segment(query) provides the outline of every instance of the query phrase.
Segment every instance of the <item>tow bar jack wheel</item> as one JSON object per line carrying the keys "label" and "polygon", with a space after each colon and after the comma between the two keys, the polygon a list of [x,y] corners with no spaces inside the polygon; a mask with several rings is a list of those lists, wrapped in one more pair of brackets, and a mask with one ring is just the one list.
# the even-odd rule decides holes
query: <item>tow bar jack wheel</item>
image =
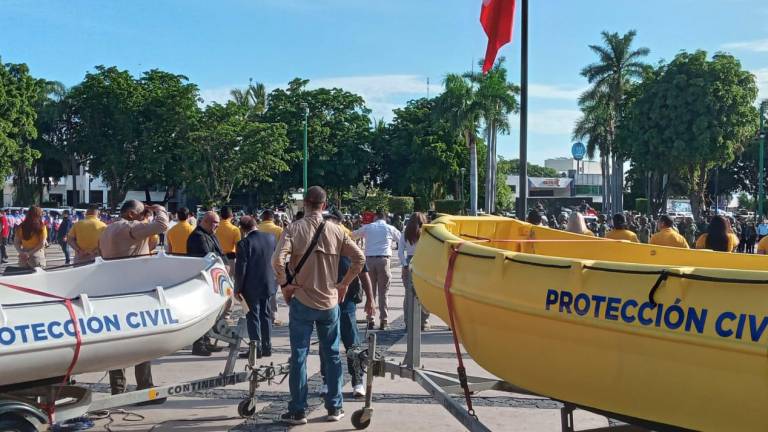
{"label": "tow bar jack wheel", "polygon": [[351,418],[352,424],[357,430],[362,430],[368,428],[371,422],[373,410],[368,408],[361,408],[353,413]]}
{"label": "tow bar jack wheel", "polygon": [[253,398],[243,399],[238,405],[237,410],[239,417],[246,418],[254,416],[256,406],[255,402]]}
{"label": "tow bar jack wheel", "polygon": [[377,360],[376,349],[376,333],[370,333],[368,339],[366,381],[366,394],[364,407],[354,412],[351,418],[352,423],[355,428],[359,430],[366,429],[371,424],[373,412],[372,403],[374,374]]}

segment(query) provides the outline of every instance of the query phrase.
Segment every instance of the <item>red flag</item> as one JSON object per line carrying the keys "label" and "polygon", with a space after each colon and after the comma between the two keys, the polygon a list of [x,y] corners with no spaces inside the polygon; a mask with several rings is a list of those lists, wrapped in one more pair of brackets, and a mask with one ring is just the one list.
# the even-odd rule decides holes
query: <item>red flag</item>
{"label": "red flag", "polygon": [[483,0],[481,11],[480,21],[488,38],[488,43],[483,66],[483,73],[487,73],[488,70],[492,68],[498,52],[501,47],[512,40],[512,36],[515,6],[515,0]]}

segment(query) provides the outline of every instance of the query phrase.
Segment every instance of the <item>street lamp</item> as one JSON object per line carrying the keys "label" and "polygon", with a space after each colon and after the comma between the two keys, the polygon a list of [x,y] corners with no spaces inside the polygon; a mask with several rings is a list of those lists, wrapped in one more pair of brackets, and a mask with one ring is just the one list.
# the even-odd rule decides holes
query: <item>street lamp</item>
{"label": "street lamp", "polygon": [[305,197],[306,197],[308,186],[308,117],[309,111],[308,107],[306,103],[302,103],[302,107],[304,112],[304,121],[303,144],[303,192]]}

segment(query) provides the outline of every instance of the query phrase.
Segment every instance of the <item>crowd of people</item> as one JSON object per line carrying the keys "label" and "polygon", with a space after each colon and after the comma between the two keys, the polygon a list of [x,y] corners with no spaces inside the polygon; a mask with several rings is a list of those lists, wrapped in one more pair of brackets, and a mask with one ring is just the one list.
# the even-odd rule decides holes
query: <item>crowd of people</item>
{"label": "crowd of people", "polygon": [[[272,356],[272,326],[280,325],[277,296],[279,290],[287,306],[291,350],[289,379],[291,399],[288,412],[280,418],[287,424],[305,424],[308,395],[306,365],[312,331],[317,328],[323,383],[320,393],[324,396],[328,421],[337,421],[343,417],[341,388],[344,383],[339,344],[348,350],[360,343],[356,312],[362,303],[369,330],[376,327],[375,316],[379,318],[378,329],[389,329],[390,311],[389,296],[393,250],[397,249],[406,291],[414,292],[409,267],[426,215],[414,212],[406,221],[390,219],[388,213],[378,210],[372,223],[363,224],[360,217],[345,216],[336,209],[327,209],[327,193],[316,185],[307,191],[304,207],[292,220],[269,209],[253,214],[234,214],[228,207],[194,216],[186,207],[169,214],[161,205],[147,205],[131,199],[123,204],[117,217],[104,216],[95,205],[76,217],[66,210],[55,218],[34,205],[20,216],[18,212],[1,212],[3,259],[7,263],[6,242],[18,250],[18,268],[46,267],[46,248],[57,243],[64,252],[66,264],[70,263],[71,250],[75,266],[91,262],[96,258],[113,259],[149,255],[160,249],[171,255],[204,256],[215,254],[225,264],[234,282],[236,298],[241,302],[251,343],[240,354],[240,358]],[[153,387],[151,361],[134,366],[138,390]],[[365,397],[362,372],[347,359],[354,397]],[[205,357],[221,349],[204,336],[193,343],[192,354]],[[114,395],[126,390],[125,370],[109,370],[110,387]],[[423,309],[421,325],[426,330],[429,313]],[[142,404],[160,404],[166,400],[158,398]]]}
{"label": "crowd of people", "polygon": [[[724,252],[768,254],[768,220],[758,224],[745,218],[737,218],[718,215],[709,216],[696,223],[692,217],[674,217],[664,214],[655,219],[635,212],[618,213],[609,218],[602,214],[594,216],[592,211],[587,215],[585,209],[573,210],[568,214],[546,215],[541,205],[530,210],[526,219],[529,223],[590,236],[682,248],[707,249]],[[587,216],[594,220],[587,223]]]}

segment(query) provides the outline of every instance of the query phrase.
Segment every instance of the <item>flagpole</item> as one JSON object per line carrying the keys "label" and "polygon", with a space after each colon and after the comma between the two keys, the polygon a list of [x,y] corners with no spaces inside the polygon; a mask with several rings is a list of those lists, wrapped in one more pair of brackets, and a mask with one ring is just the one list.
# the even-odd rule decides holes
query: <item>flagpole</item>
{"label": "flagpole", "polygon": [[528,182],[527,165],[528,161],[527,152],[528,96],[528,0],[522,0],[521,15],[521,80],[520,103],[520,167],[518,191],[519,200],[517,216],[520,220],[524,220],[527,215]]}

